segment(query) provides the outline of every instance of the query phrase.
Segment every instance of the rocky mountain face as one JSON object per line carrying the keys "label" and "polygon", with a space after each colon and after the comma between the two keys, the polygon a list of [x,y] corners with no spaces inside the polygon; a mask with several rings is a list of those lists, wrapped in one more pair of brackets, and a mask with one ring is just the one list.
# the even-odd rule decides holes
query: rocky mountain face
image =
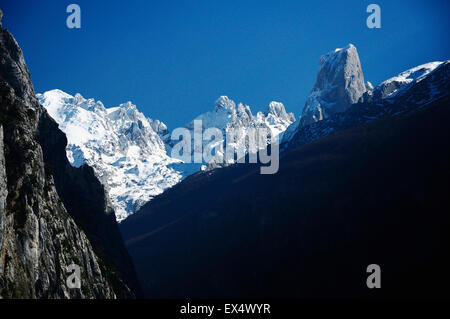
{"label": "rocky mountain face", "polygon": [[281,133],[296,120],[293,113],[287,113],[283,104],[279,102],[271,101],[264,112],[259,112],[253,116],[250,106],[240,103],[236,106],[235,102],[226,96],[220,96],[215,103],[214,110],[200,115],[188,124],[186,127],[192,130],[194,120],[202,120],[203,129],[214,127],[222,130],[225,136],[227,130],[236,128],[239,129],[241,128],[246,129],[252,127],[266,127],[275,137]]}
{"label": "rocky mountain face", "polygon": [[[135,296],[131,288],[133,281],[133,269],[125,250],[102,186],[88,167],[72,168],[65,159],[66,138],[37,100],[28,70],[21,50],[14,38],[7,30],[0,27],[0,216],[0,298],[129,298]],[[70,274],[66,271],[70,264],[79,265],[81,273],[81,289],[68,288],[66,281]],[[72,196],[79,196],[74,204]]]}
{"label": "rocky mountain face", "polygon": [[[385,117],[413,112],[425,105],[441,98],[449,92],[449,67],[450,61],[440,62],[432,62],[409,69],[381,83],[375,89],[368,81],[365,86],[356,48],[350,44],[346,49],[339,49],[322,56],[316,84],[304,108],[300,120],[289,127],[285,132],[282,139],[280,148],[283,152],[298,146],[305,144],[334,133],[381,118]],[[328,110],[316,121],[310,121],[311,105],[325,105],[320,101],[324,95],[323,90],[318,88],[329,88],[326,92],[335,92],[336,94],[332,103],[326,103]],[[340,84],[335,84],[336,78],[342,80]],[[324,77],[324,73],[329,75]]]}
{"label": "rocky mountain face", "polygon": [[122,220],[152,198],[177,183],[187,174],[180,166],[181,161],[170,157],[166,153],[165,145],[162,139],[167,134],[167,127],[159,121],[146,118],[132,103],[128,102],[112,108],[105,108],[102,102],[84,98],[79,94],[72,96],[59,90],[53,90],[37,95],[41,103],[47,110],[52,118],[59,124],[59,128],[67,135],[68,142],[66,150],[69,161],[75,168],[85,164],[93,168],[95,173],[107,190],[118,221]]}
{"label": "rocky mountain face", "polygon": [[[202,164],[209,165],[210,168],[223,165],[214,158],[210,163],[189,163],[171,155],[172,147],[179,141],[171,139],[171,133],[163,122],[147,118],[130,102],[124,103],[116,107],[107,108],[99,101],[84,98],[79,94],[72,96],[59,90],[52,90],[36,96],[52,118],[59,124],[59,128],[67,135],[68,143],[66,150],[69,161],[75,167],[86,164],[92,167],[95,173],[107,190],[118,221],[121,221],[134,212],[158,194],[178,183],[184,178],[198,171]],[[202,121],[202,131],[214,127],[221,131],[224,138],[217,141],[217,145],[223,144],[226,133],[232,129],[238,132],[235,143],[238,147],[247,148],[244,137],[247,130],[253,127],[263,127],[277,136],[296,120],[292,114],[288,114],[281,103],[271,102],[265,112],[259,112],[253,116],[249,106],[240,103],[237,107],[234,101],[223,95],[216,102],[213,111],[202,114],[195,119]],[[194,138],[194,120],[186,126]],[[208,141],[203,141],[202,146],[207,147]]]}
{"label": "rocky mountain face", "polygon": [[[407,70],[379,84],[373,92],[369,96],[373,95],[373,100],[377,103],[381,103],[385,100],[390,101],[397,95],[404,95],[410,87],[426,78],[428,75],[443,64],[442,62],[430,62]],[[445,83],[446,78],[441,78],[439,82]],[[438,87],[436,87],[436,93],[441,93]],[[428,99],[429,101],[435,96],[431,95]],[[371,100],[366,95],[364,100]],[[438,85],[437,83],[429,85]],[[424,87],[422,91],[427,90]],[[436,79],[433,75],[432,79]],[[433,94],[433,91],[429,92]]]}
{"label": "rocky mountain face", "polygon": [[300,122],[300,127],[325,119],[334,114],[345,111],[353,104],[357,103],[360,97],[371,88],[371,84],[365,82],[357,49],[351,43],[347,47],[337,49],[320,57],[319,70],[318,70],[316,82],[306,102],[301,115]]}
{"label": "rocky mountain face", "polygon": [[130,293],[128,286],[134,294],[140,295],[140,288],[131,259],[124,246],[115,217],[114,210],[104,187],[95,175],[93,168],[85,164],[77,168],[72,166],[67,159],[65,150],[67,143],[67,139],[64,133],[58,129],[57,123],[49,116],[47,112],[43,112],[39,120],[38,131],[39,139],[43,152],[43,160],[52,172],[56,189],[68,212],[77,224],[85,233],[89,239],[96,253],[100,258],[115,289],[118,298],[128,298]]}
{"label": "rocky mountain face", "polygon": [[[383,82],[375,88],[374,92],[364,94],[358,103],[351,105],[347,111],[335,114],[326,119],[301,127],[297,127],[293,133],[282,141],[281,150],[285,150],[302,145],[342,130],[373,121],[380,118],[409,113],[414,112],[432,102],[440,99],[447,95],[450,90],[449,78],[450,72],[450,61],[443,62],[434,62],[422,65],[402,73],[398,76]],[[401,78],[405,78],[403,82],[397,80]],[[414,73],[417,76],[413,78]]]}
{"label": "rocky mountain face", "polygon": [[[4,229],[5,217],[5,213],[7,193],[7,185],[6,172],[4,152],[4,142],[3,127],[0,123],[0,248],[3,247],[3,237]],[[3,261],[0,264],[0,273],[3,273]]]}

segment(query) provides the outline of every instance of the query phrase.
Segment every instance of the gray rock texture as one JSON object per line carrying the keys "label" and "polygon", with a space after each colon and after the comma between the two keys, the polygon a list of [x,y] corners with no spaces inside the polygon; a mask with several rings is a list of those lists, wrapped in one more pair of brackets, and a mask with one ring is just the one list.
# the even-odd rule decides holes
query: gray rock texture
{"label": "gray rock texture", "polygon": [[95,175],[93,168],[85,164],[78,168],[71,166],[67,158],[65,149],[67,144],[67,139],[64,133],[58,129],[58,124],[44,111],[40,116],[38,129],[39,139],[43,152],[43,158],[46,166],[50,168],[54,179],[56,189],[67,211],[81,229],[85,232],[108,274],[114,286],[114,290],[119,298],[129,298],[131,294],[127,286],[131,288],[136,294],[140,295],[140,289],[131,259],[124,246],[112,206],[103,186]]}
{"label": "gray rock texture", "polygon": [[[6,218],[5,212],[7,192],[7,186],[6,171],[4,153],[3,132],[3,128],[0,124],[0,248],[3,247],[3,238],[5,218]],[[3,262],[0,262],[0,274],[4,273],[3,272]],[[0,255],[1,260],[3,261],[3,256]]]}
{"label": "gray rock texture", "polygon": [[[321,121],[316,122],[306,126],[297,127],[293,134],[288,139],[284,140],[280,148],[283,152],[306,144],[332,134],[354,127],[383,118],[403,115],[412,113],[425,107],[433,102],[448,99],[450,88],[450,59],[439,64],[433,63],[435,68],[427,73],[423,76],[413,80],[402,86],[398,85],[398,81],[391,85],[391,81],[386,81],[381,84],[370,94],[365,93],[363,98],[357,103],[349,107],[345,112],[337,113]],[[420,66],[411,70],[422,69]],[[394,95],[393,87],[397,88]],[[387,95],[388,91],[392,95]],[[423,132],[424,135],[429,132]],[[406,71],[404,73],[412,73]]]}
{"label": "gray rock texture", "polygon": [[[58,154],[65,151],[65,136],[58,130],[36,98],[30,75],[21,50],[14,38],[7,30],[0,28],[0,298],[125,298],[135,296],[123,280],[114,256],[110,259],[109,249],[104,249],[102,256],[99,252],[105,243],[105,238],[113,238],[123,246],[116,224],[105,222],[112,218],[102,188],[97,187],[99,183],[92,173],[82,169],[76,172],[69,169],[64,161],[50,164],[50,154]],[[65,192],[66,200],[62,199],[57,185],[65,184],[65,181],[80,184],[70,190],[87,196],[79,201],[84,214],[70,206],[67,200],[69,193]],[[81,267],[81,289],[68,289],[66,282],[68,276],[67,267],[73,263]],[[89,226],[87,217],[90,213],[97,223]],[[95,209],[90,208],[88,203],[95,203]],[[95,233],[98,240],[92,240]],[[85,188],[83,193],[80,185]]]}
{"label": "gray rock texture", "polygon": [[300,127],[325,119],[334,114],[345,111],[353,104],[357,103],[359,99],[367,90],[357,49],[351,43],[347,47],[333,51],[321,56],[317,76],[316,82],[307,100],[303,109],[300,121]]}

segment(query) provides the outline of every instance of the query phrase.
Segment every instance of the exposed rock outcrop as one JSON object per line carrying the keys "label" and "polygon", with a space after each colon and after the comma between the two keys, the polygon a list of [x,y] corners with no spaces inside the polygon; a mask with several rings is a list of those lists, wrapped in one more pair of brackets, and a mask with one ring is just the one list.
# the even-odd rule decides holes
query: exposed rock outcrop
{"label": "exposed rock outcrop", "polygon": [[324,119],[336,113],[342,112],[346,110],[353,104],[357,103],[359,99],[367,90],[357,49],[351,43],[348,46],[328,53],[320,57],[320,62],[316,82],[307,100],[303,109],[300,121],[300,126],[304,126]]}
{"label": "exposed rock outcrop", "polygon": [[[387,117],[414,112],[426,106],[432,102],[447,97],[450,90],[450,60],[443,62],[432,62],[403,72],[399,75],[383,82],[374,89],[373,94],[364,94],[363,98],[357,103],[353,105],[345,112],[337,113],[322,121],[319,121],[306,126],[300,126],[294,129],[290,137],[286,136],[282,143],[281,148],[284,151],[303,145],[318,139],[337,132],[382,118]],[[420,69],[420,76],[413,78],[412,74],[415,74]],[[404,77],[405,81],[397,80]]]}
{"label": "exposed rock outcrop", "polygon": [[[3,247],[3,238],[5,218],[6,217],[5,212],[7,192],[7,183],[5,163],[4,153],[3,132],[3,127],[4,126],[0,125],[0,248]],[[0,255],[1,260],[0,265],[0,274],[4,273],[3,272],[3,255]],[[0,14],[1,15],[1,10]],[[0,18],[1,21],[1,16]]]}
{"label": "exposed rock outcrop", "polygon": [[[202,164],[210,164],[209,168],[225,165],[223,160],[219,155],[208,163],[187,163],[172,155],[172,147],[179,142],[171,139],[171,133],[162,121],[149,119],[131,102],[123,103],[115,107],[107,107],[100,101],[84,97],[80,94],[71,95],[57,89],[37,95],[38,99],[68,138],[67,156],[71,164],[76,167],[86,164],[92,167],[95,173],[107,190],[119,223],[157,195],[181,181],[185,177],[198,171]],[[221,96],[216,102],[212,111],[199,115],[195,120],[202,120],[203,131],[209,128],[218,128],[224,136],[230,129],[238,132],[237,145],[242,148],[246,145],[243,136],[249,128],[258,127],[267,128],[274,135],[281,136],[282,132],[295,120],[293,113],[287,113],[282,103],[272,101],[265,111],[253,115],[249,106],[241,103],[237,104],[226,96]],[[194,123],[190,122],[187,126],[193,138]],[[203,141],[203,149],[207,148],[210,141]],[[214,146],[219,146],[225,141],[223,139]]]}
{"label": "exposed rock outcrop", "polygon": [[144,114],[138,111],[136,106],[129,102],[123,103],[116,107],[106,108],[101,101],[97,101],[91,98],[87,99],[79,94],[70,95],[60,90],[52,90],[36,96],[49,114],[59,125],[60,129],[66,134],[68,142],[66,149],[67,156],[71,164],[76,167],[86,164],[93,168],[96,175],[107,189],[112,204],[118,221],[122,220],[135,211],[139,207],[167,188],[172,186],[182,178],[182,174],[170,166],[181,161],[170,158],[167,154],[162,138],[169,135],[163,123],[146,118]]}
{"label": "exposed rock outcrop", "polygon": [[87,235],[97,255],[99,256],[113,283],[115,290],[120,298],[126,298],[130,296],[127,286],[122,282],[121,278],[139,295],[140,289],[131,259],[126,250],[116,221],[114,211],[103,186],[94,174],[93,168],[85,164],[78,168],[71,166],[66,156],[67,139],[64,133],[58,129],[58,124],[49,116],[47,112],[43,112],[39,120],[39,137],[46,165],[51,168],[57,191],[67,210],[77,224]]}
{"label": "exposed rock outcrop", "polygon": [[[105,248],[105,256],[100,256],[98,243],[107,238],[114,238],[118,226],[109,228],[112,223],[99,225],[111,215],[104,211],[105,217],[99,217],[101,213],[91,209],[86,204],[98,201],[96,208],[107,206],[93,174],[82,170],[69,172],[63,170],[65,161],[53,166],[43,160],[56,158],[57,154],[64,152],[65,142],[64,135],[59,131],[35,96],[31,78],[20,48],[12,35],[6,29],[0,29],[0,257],[0,298],[102,298],[133,297],[133,293],[124,282],[114,266],[110,266],[106,260],[110,251]],[[91,186],[84,190],[72,188],[74,196],[89,195],[80,199],[80,203],[85,210],[82,214],[71,207],[65,196],[61,201],[58,186],[55,187],[54,175],[58,185],[77,181],[78,185]],[[67,267],[72,264],[79,265],[81,272],[81,288],[69,288],[66,283],[68,276]],[[89,225],[85,217],[91,213],[98,224]],[[96,234],[101,238],[96,242],[91,227],[104,228]],[[103,234],[109,231],[109,237]],[[86,193],[94,188],[94,192]]]}

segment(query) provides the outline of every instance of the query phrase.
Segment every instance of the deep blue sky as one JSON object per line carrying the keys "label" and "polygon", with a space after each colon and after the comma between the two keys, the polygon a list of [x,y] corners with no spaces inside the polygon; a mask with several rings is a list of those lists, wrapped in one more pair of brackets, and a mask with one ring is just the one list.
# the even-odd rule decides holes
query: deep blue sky
{"label": "deep blue sky", "polygon": [[[2,25],[12,32],[23,49],[37,92],[58,88],[72,94],[79,92],[84,96],[101,100],[108,107],[130,100],[149,117],[161,119],[171,127],[182,126],[199,114],[212,109],[215,99],[220,95],[227,95],[233,99],[250,105],[253,111],[262,110],[272,100],[282,101],[297,117],[315,80],[319,55],[352,42],[359,52],[365,78],[375,84],[408,68],[430,61],[450,59],[449,34],[450,1],[378,0],[295,1],[199,0],[124,1],[74,0],[68,1],[2,0],[0,5],[5,13]],[[66,28],[66,6],[71,3],[80,4],[82,13],[82,28],[78,30]],[[371,3],[380,4],[382,16],[382,28],[377,30],[366,28],[366,6]]]}

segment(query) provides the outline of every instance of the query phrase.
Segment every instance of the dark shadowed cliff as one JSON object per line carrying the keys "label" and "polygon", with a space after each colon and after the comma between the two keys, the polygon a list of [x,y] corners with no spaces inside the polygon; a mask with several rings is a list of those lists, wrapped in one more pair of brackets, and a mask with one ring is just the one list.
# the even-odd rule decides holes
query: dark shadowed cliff
{"label": "dark shadowed cliff", "polygon": [[[7,298],[132,298],[135,294],[129,287],[139,290],[131,261],[123,246],[120,234],[102,188],[91,169],[84,167],[77,169],[72,168],[64,157],[66,138],[36,99],[31,79],[20,48],[11,34],[0,26],[0,253],[0,297]],[[66,284],[67,266],[73,263],[81,266],[81,289],[69,289]]]}

